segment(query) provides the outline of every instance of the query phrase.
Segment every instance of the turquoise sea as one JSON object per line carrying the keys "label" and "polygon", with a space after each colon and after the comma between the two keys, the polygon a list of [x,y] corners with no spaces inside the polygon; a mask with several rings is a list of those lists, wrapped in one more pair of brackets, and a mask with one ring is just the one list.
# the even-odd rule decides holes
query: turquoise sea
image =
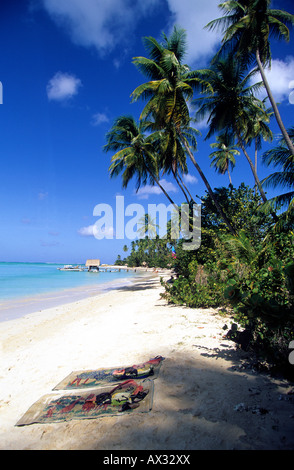
{"label": "turquoise sea", "polygon": [[0,262],[0,321],[7,320],[25,315],[25,314],[56,305],[69,302],[93,295],[99,294],[111,289],[128,284],[137,274],[133,272],[87,272],[89,271],[75,272],[61,271],[57,268],[63,267],[63,264],[41,263],[32,263]]}

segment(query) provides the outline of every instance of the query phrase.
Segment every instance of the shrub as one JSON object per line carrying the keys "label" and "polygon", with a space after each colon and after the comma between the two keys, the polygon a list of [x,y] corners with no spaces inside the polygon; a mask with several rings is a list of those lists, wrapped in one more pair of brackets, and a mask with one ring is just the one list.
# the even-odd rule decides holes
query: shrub
{"label": "shrub", "polygon": [[[194,272],[192,271],[188,279],[183,276],[179,276],[179,278],[174,281],[172,285],[162,282],[165,288],[165,293],[161,295],[171,303],[183,305],[193,308],[218,307],[226,302],[225,301],[223,291],[223,285],[215,281],[214,277],[204,272],[203,266],[202,269],[198,269]],[[191,277],[195,277],[192,281]]]}

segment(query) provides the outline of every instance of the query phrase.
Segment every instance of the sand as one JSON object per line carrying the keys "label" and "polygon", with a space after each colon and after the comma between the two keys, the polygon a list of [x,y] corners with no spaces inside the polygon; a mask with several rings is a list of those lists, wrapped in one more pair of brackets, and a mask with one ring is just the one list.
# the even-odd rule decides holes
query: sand
{"label": "sand", "polygon": [[[224,337],[223,325],[231,326],[232,318],[212,309],[193,309],[169,304],[159,296],[163,289],[159,281],[159,275],[137,280],[131,286],[34,313],[0,324],[1,353],[0,370],[0,449],[35,450],[229,450],[294,449],[294,412],[293,385],[286,380],[274,378],[245,367],[250,356]],[[29,407],[43,395],[50,393],[55,386],[72,371],[94,369],[143,362],[157,355],[165,356],[158,377],[154,382],[154,400],[151,412],[47,424],[36,424],[20,427],[14,426]]]}

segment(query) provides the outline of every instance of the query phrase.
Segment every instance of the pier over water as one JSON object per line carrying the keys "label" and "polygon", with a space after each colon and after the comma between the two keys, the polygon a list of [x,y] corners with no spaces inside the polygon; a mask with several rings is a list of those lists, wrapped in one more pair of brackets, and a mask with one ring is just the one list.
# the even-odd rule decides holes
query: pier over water
{"label": "pier over water", "polygon": [[136,268],[126,266],[114,265],[101,265],[97,266],[89,266],[88,271],[89,272],[119,272],[124,271],[128,272],[131,271],[136,272],[137,268],[135,267]]}

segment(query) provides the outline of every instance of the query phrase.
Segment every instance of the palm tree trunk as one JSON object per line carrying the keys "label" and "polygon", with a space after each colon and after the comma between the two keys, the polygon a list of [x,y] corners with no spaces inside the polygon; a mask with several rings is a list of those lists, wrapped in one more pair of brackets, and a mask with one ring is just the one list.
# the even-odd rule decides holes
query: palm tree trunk
{"label": "palm tree trunk", "polygon": [[255,138],[255,170],[257,174],[257,153],[258,147],[257,142],[257,138]]}
{"label": "palm tree trunk", "polygon": [[[257,150],[258,152],[257,138],[255,138],[255,160],[254,164],[256,175],[257,173]],[[257,194],[257,187],[255,184],[255,194]]]}
{"label": "palm tree trunk", "polygon": [[228,228],[232,235],[236,236],[237,234],[236,232],[228,220],[218,202],[214,195],[209,183],[197,162],[196,161],[187,143],[179,130],[177,130],[178,133],[181,140],[192,162],[196,168],[202,179],[215,205],[217,210],[221,216]]}
{"label": "palm tree trunk", "polygon": [[170,202],[175,208],[177,212],[179,212],[179,208],[178,207],[170,197],[168,194],[159,182],[156,177],[153,176],[155,175],[152,175],[152,179],[153,177],[156,183],[159,187]]}
{"label": "palm tree trunk", "polygon": [[256,52],[256,59],[261,76],[268,95],[270,101],[275,115],[276,119],[290,152],[294,157],[294,146],[287,132],[280,115],[278,108],[274,99],[270,88],[266,77],[264,71],[260,58],[259,49],[257,49]]}
{"label": "palm tree trunk", "polygon": [[156,176],[153,173],[148,167],[144,162],[146,170],[148,171],[152,178],[156,183],[159,187],[170,202],[175,208],[177,212],[179,212],[179,208],[178,207],[175,203],[170,197],[163,187],[160,183]]}
{"label": "palm tree trunk", "polygon": [[185,189],[189,196],[190,197],[190,201],[192,201],[192,203],[196,203],[194,199],[189,190],[183,181],[183,180],[180,176],[179,174],[179,178],[181,182],[181,183]]}
{"label": "palm tree trunk", "polygon": [[238,142],[249,164],[254,177],[255,182],[259,190],[261,196],[264,202],[268,201],[264,192],[261,184],[259,179],[252,161],[246,150],[239,132],[235,127],[235,131],[238,138]]}
{"label": "palm tree trunk", "polygon": [[186,193],[177,176],[175,171],[173,169],[172,171],[173,175],[178,185],[183,193],[186,200],[189,205],[189,199]]}
{"label": "palm tree trunk", "polygon": [[[264,192],[253,163],[246,150],[239,132],[235,130],[236,134],[238,138],[239,144],[249,164],[253,174],[255,181],[257,188],[258,186],[259,191],[264,203],[268,201]],[[277,223],[278,219],[277,215],[273,212],[271,212],[274,221]]]}
{"label": "palm tree trunk", "polygon": [[232,185],[232,181],[229,169],[229,164],[227,167],[227,171],[229,179],[230,184]]}

